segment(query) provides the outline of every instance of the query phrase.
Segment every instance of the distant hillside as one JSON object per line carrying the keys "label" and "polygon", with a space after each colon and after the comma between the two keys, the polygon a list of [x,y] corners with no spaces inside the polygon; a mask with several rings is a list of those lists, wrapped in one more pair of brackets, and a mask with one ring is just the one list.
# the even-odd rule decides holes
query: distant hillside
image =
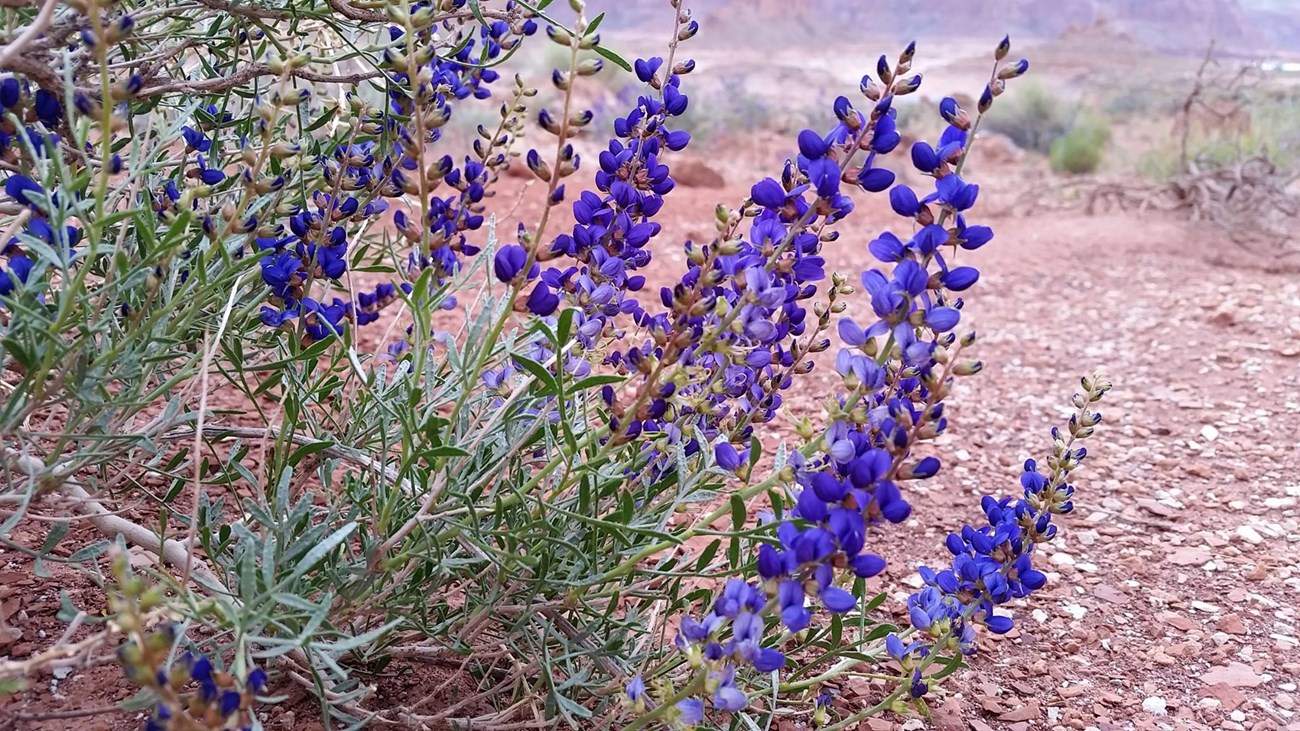
{"label": "distant hillside", "polygon": [[[728,30],[731,40],[745,39],[766,44],[784,39],[790,42],[812,35],[845,39],[864,33],[921,38],[990,36],[1007,32],[1027,38],[1052,39],[1072,28],[1086,27],[1104,19],[1117,32],[1125,33],[1151,48],[1170,53],[1197,53],[1213,38],[1224,49],[1254,54],[1273,51],[1300,51],[1300,0],[1060,0],[1056,2],[1030,0],[686,0],[697,16],[714,28]],[[611,10],[609,22],[621,28],[661,28],[670,13],[666,0],[591,0],[592,5]]]}

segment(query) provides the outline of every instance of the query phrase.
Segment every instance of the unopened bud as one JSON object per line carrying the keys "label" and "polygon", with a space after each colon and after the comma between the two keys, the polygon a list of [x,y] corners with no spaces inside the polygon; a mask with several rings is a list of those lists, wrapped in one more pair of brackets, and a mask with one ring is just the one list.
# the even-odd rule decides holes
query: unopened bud
{"label": "unopened bud", "polygon": [[600,72],[603,68],[604,64],[602,60],[598,59],[590,59],[580,62],[576,68],[576,73],[580,76],[591,76]]}
{"label": "unopened bud", "polygon": [[565,29],[553,25],[547,27],[547,34],[550,39],[561,46],[571,47],[573,42],[573,36]]}

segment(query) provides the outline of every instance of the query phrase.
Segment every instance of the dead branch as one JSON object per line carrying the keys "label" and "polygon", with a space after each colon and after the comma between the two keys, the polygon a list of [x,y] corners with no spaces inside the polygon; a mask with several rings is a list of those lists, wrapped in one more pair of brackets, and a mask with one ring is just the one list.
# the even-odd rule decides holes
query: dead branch
{"label": "dead branch", "polygon": [[1163,182],[1146,182],[1123,179],[1080,178],[1036,189],[1019,200],[1012,210],[1019,215],[1045,211],[1077,210],[1089,216],[1108,212],[1137,213],[1164,211],[1179,214],[1191,221],[1211,223],[1221,228],[1229,239],[1241,246],[1253,249],[1262,244],[1272,245],[1272,256],[1287,257],[1300,256],[1300,244],[1290,224],[1300,212],[1300,198],[1288,189],[1300,174],[1280,169],[1266,157],[1251,157],[1232,164],[1210,164],[1200,161],[1189,161],[1187,172],[1178,174]]}

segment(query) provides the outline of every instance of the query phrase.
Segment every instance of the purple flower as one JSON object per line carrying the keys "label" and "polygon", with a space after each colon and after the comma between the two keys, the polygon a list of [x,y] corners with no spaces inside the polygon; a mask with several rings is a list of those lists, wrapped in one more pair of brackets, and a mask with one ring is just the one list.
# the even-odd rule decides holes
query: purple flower
{"label": "purple flower", "polygon": [[830,148],[821,135],[811,130],[806,129],[798,134],[798,143],[800,154],[811,161],[819,159],[825,156]]}
{"label": "purple flower", "polygon": [[[921,205],[915,193],[907,185],[898,185],[890,190],[890,203],[893,210],[901,216],[910,218],[916,216],[920,211]],[[892,261],[892,259],[882,259],[882,261]]]}
{"label": "purple flower", "polygon": [[20,204],[39,210],[37,201],[30,198],[28,194],[36,194],[43,197],[47,195],[45,189],[38,183],[26,176],[14,174],[5,181],[5,190],[6,194]]}
{"label": "purple flower", "polygon": [[538,282],[526,301],[527,309],[538,316],[548,316],[554,313],[559,306],[560,300],[544,282]]}
{"label": "purple flower", "polygon": [[951,269],[945,272],[941,277],[942,284],[949,290],[958,292],[963,291],[974,285],[979,280],[979,271],[973,267],[963,266]]}
{"label": "purple flower", "polygon": [[715,446],[715,458],[720,467],[729,471],[733,471],[742,466],[744,462],[738,451],[730,443],[722,442]]}
{"label": "purple flower", "polygon": [[785,205],[786,199],[786,191],[777,181],[771,178],[766,178],[754,185],[751,189],[750,198],[758,205],[771,209],[776,209]]}
{"label": "purple flower", "polygon": [[510,283],[520,274],[528,259],[528,252],[520,245],[507,245],[500,248],[495,254],[493,263],[495,276],[504,283]]}
{"label": "purple flower", "polygon": [[819,596],[823,604],[830,612],[840,614],[850,611],[857,606],[857,601],[852,594],[842,589],[835,587],[827,587],[821,590]]}
{"label": "purple flower", "polygon": [[882,168],[869,168],[864,166],[860,171],[858,179],[860,186],[865,190],[869,192],[880,192],[889,188],[894,182],[896,178],[895,174],[890,170]]}
{"label": "purple flower", "polygon": [[919,141],[914,143],[911,149],[911,157],[914,167],[923,172],[932,173],[940,166],[941,161],[939,156],[931,145],[924,141]]}
{"label": "purple flower", "polygon": [[936,199],[950,206],[959,211],[963,211],[972,207],[977,199],[979,189],[978,185],[964,183],[959,176],[952,174],[940,178],[936,185]]}
{"label": "purple flower", "polygon": [[675,706],[678,716],[678,720],[683,724],[689,726],[693,726],[703,722],[704,714],[704,706],[702,700],[694,698],[689,698],[678,702]]}

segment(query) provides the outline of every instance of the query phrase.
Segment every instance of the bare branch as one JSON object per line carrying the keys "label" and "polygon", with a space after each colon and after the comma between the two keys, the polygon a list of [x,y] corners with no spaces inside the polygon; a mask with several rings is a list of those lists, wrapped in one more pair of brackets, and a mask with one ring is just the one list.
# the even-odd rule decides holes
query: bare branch
{"label": "bare branch", "polygon": [[17,38],[0,50],[0,67],[4,67],[14,58],[23,52],[27,45],[37,38],[49,28],[53,19],[55,11],[58,5],[58,0],[46,0],[31,25],[27,26]]}
{"label": "bare branch", "polygon": [[[144,88],[137,94],[137,98],[146,98],[164,94],[201,92],[210,93],[225,91],[245,84],[257,77],[279,75],[267,65],[258,65],[242,69],[231,76],[195,81],[180,81]],[[384,72],[378,70],[342,75],[327,75],[305,69],[297,69],[291,73],[296,78],[321,83],[355,84],[362,81],[382,77]]]}
{"label": "bare branch", "polygon": [[259,9],[256,5],[247,5],[227,3],[222,0],[197,0],[203,5],[214,10],[218,10],[245,17],[256,19],[281,20],[293,17],[291,13],[283,11]]}

